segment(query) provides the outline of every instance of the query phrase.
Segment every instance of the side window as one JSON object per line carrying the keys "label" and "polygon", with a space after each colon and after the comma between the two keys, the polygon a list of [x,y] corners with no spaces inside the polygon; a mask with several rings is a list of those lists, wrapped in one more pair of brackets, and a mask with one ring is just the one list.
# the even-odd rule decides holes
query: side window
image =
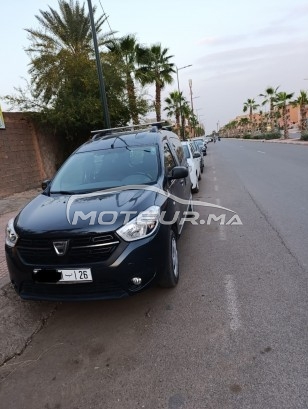
{"label": "side window", "polygon": [[166,143],[164,146],[164,164],[165,170],[167,174],[176,166],[175,162],[169,147]]}
{"label": "side window", "polygon": [[196,153],[195,152],[195,148],[191,142],[190,145],[190,146],[192,154]]}
{"label": "side window", "polygon": [[176,154],[180,165],[182,165],[183,164],[184,154],[183,148],[181,143],[179,139],[172,137],[170,140],[172,144],[174,150]]}

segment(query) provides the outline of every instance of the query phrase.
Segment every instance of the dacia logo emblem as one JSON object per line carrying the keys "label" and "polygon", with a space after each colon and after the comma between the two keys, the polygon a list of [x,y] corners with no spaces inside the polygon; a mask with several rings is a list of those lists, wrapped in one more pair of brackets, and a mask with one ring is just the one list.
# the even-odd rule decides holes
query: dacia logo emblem
{"label": "dacia logo emblem", "polygon": [[58,256],[62,256],[66,254],[68,246],[68,240],[64,240],[66,241],[59,241],[53,242],[53,244],[55,251]]}

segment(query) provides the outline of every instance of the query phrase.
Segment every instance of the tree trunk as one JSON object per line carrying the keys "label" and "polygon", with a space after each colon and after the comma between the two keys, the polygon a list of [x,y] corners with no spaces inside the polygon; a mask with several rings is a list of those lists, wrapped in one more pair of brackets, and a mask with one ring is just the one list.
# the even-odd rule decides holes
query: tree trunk
{"label": "tree trunk", "polygon": [[286,106],[283,106],[282,111],[283,121],[284,135],[284,139],[288,139],[289,138],[288,125],[287,114],[286,110]]}
{"label": "tree trunk", "polygon": [[161,87],[159,83],[157,81],[156,83],[156,87],[155,104],[156,118],[157,122],[160,122],[161,120]]}
{"label": "tree trunk", "polygon": [[306,110],[305,106],[301,106],[300,109],[301,122],[300,131],[303,132],[305,131],[307,127],[306,116]]}
{"label": "tree trunk", "polygon": [[135,88],[133,80],[131,77],[130,73],[127,73],[126,82],[126,86],[128,95],[129,111],[134,125],[139,124],[139,120],[138,116],[136,98],[135,92]]}

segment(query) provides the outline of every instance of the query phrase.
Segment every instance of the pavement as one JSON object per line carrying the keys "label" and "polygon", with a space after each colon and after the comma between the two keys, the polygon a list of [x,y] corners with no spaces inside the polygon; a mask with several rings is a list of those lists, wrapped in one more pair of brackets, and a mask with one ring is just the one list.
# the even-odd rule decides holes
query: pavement
{"label": "pavement", "polygon": [[10,360],[14,360],[16,356],[20,355],[28,344],[31,342],[33,335],[40,331],[48,319],[55,311],[57,307],[57,303],[23,301],[16,293],[10,283],[5,257],[4,247],[5,237],[5,228],[9,219],[16,216],[21,209],[30,201],[42,191],[38,188],[16,194],[0,199],[0,367]]}
{"label": "pavement", "polygon": [[38,194],[42,190],[39,188],[29,190],[19,193],[0,199],[0,289],[9,282],[9,278],[6,263],[4,250],[5,236],[5,230],[7,222],[13,217],[15,217],[22,208]]}
{"label": "pavement", "polygon": [[265,140],[267,139],[252,139],[234,138],[225,138],[228,139],[232,139],[240,141],[260,142],[273,143],[280,143],[292,145],[297,145],[308,146],[308,141],[303,141],[298,138],[294,138],[284,139],[283,138],[279,139]]}

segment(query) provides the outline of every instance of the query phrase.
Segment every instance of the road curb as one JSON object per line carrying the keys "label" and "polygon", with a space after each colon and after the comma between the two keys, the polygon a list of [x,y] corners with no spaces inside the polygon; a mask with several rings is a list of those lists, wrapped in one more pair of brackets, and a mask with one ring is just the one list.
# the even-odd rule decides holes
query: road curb
{"label": "road curb", "polygon": [[224,138],[227,140],[233,140],[247,142],[258,142],[275,143],[279,143],[291,145],[297,145],[308,146],[308,141],[304,141],[288,139],[286,140],[274,139],[270,140],[262,139],[252,139],[234,138]]}

